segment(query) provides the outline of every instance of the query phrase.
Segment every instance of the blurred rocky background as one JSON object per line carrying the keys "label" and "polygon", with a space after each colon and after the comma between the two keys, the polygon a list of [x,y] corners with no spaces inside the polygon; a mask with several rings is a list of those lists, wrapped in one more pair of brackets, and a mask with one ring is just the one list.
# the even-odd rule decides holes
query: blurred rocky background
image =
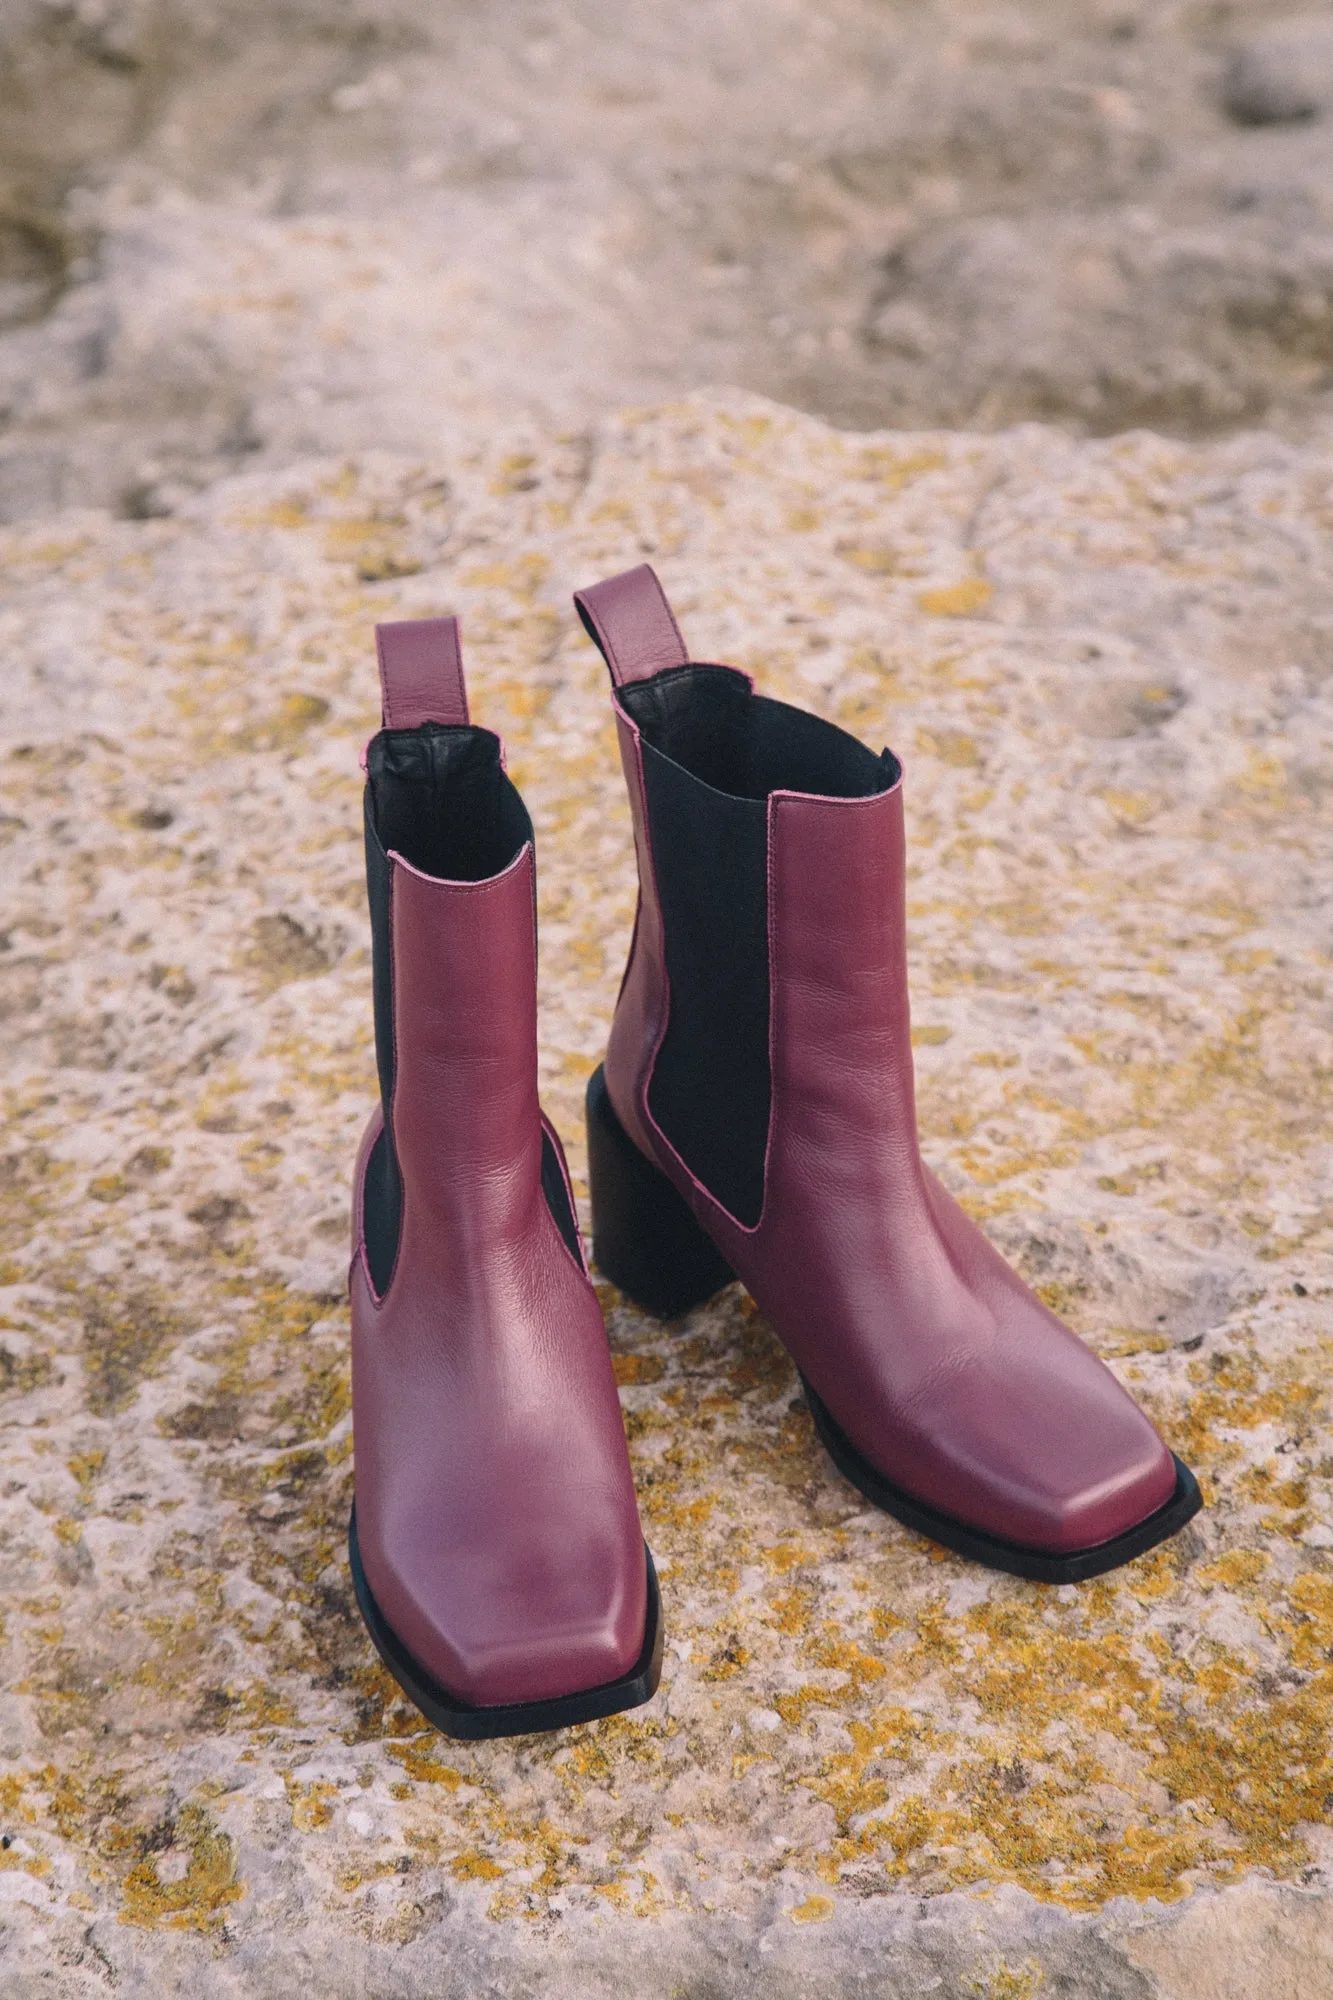
{"label": "blurred rocky background", "polygon": [[1262,424],[1307,435],[1333,408],[1333,16],[1258,0],[995,0],[569,0],[0,0],[0,520],[83,503],[154,516],[223,471],[372,446],[439,452],[515,419],[576,427],[607,407],[716,382],[760,391],[850,427],[997,427],[1034,417],[1095,434],[1143,425],[1188,437]]}

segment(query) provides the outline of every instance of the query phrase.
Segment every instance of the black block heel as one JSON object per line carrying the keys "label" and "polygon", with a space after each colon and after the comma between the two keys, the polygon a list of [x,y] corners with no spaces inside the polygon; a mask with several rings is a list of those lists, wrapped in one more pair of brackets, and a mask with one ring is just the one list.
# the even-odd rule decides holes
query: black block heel
{"label": "black block heel", "polygon": [[593,1256],[599,1271],[636,1304],[656,1317],[671,1320],[707,1300],[734,1279],[734,1273],[698,1224],[682,1196],[656,1166],[642,1155],[624,1130],[611,1104],[600,1065],[589,1081],[586,1100],[590,1190],[593,1220]]}

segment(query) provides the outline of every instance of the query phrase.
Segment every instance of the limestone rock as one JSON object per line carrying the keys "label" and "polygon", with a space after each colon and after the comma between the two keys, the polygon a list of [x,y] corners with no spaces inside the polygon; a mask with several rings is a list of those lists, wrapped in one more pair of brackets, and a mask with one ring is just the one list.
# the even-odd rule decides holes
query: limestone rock
{"label": "limestone rock", "polygon": [[[5,1143],[0,1151],[3,1689],[0,1705],[0,1985],[32,1994],[520,1995],[1035,1996],[1231,2000],[1240,1968],[1262,1963],[1275,1992],[1329,1995],[1333,1445],[1326,1402],[1333,1293],[1330,470],[1319,449],[1275,440],[1074,442],[1048,430],[850,437],[759,400],[715,395],[633,412],[574,437],[520,425],[453,457],[346,454],[225,481],[149,520],[84,510],[2,534]],[[356,754],[375,721],[372,622],[451,609],[463,614],[476,714],[501,729],[538,830],[544,1096],[581,1172],[580,1092],[601,1051],[632,918],[632,847],[602,671],[567,605],[573,586],[647,556],[659,565],[694,645],[903,755],[911,852],[910,951],[923,1139],[932,1163],[1036,1285],[1118,1369],[1204,1479],[1208,1508],[1177,1543],[1093,1586],[1047,1591],[955,1561],[868,1509],[820,1456],[788,1360],[738,1289],[670,1328],[602,1291],[647,1531],[662,1570],[668,1643],[662,1691],[646,1710],[561,1736],[465,1747],[433,1736],[379,1669],[352,1606],[343,1545],[353,1475],[344,1298],[349,1164],[374,1088]]]}
{"label": "limestone rock", "polygon": [[944,0],[677,0],[550,0],[536,17],[526,0],[98,0],[7,0],[0,26],[0,520],[93,503],[133,516],[163,513],[219,475],[325,453],[382,448],[449,456],[521,415],[547,430],[583,426],[614,406],[732,382],[857,428],[945,425],[987,430],[1034,418],[1097,434],[1145,423],[1173,434],[1206,435],[1262,421],[1304,438],[1333,413],[1333,120],[1239,126],[1225,107],[1227,70],[1324,90],[1326,31],[1267,26],[1268,0],[1241,0],[1226,9],[1144,7],[1131,0],[1021,0],[980,10]]}
{"label": "limestone rock", "polygon": [[[1075,414],[1092,431],[1107,433],[1141,425],[1209,431],[1229,428],[1263,413],[1279,378],[1297,391],[1333,359],[1333,240],[1318,231],[1280,234],[1268,228],[1172,228],[1150,213],[1121,207],[1090,212],[1061,208],[1018,216],[994,216],[930,225],[887,260],[866,337],[905,397],[920,396],[929,380],[942,418],[962,424]],[[1236,352],[1239,328],[1246,329],[1246,359]],[[1010,358],[1002,369],[996,366],[997,346]]]}
{"label": "limestone rock", "polygon": [[1325,13],[1277,22],[1240,41],[1231,54],[1224,82],[1224,101],[1229,114],[1241,124],[1258,126],[1291,123],[1313,118],[1333,107],[1333,19]]}

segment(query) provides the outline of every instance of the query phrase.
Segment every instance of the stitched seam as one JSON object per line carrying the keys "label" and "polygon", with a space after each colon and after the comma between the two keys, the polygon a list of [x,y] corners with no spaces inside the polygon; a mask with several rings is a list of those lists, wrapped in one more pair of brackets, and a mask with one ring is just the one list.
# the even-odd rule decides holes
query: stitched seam
{"label": "stitched seam", "polygon": [[[364,1172],[357,1174],[357,1183],[354,1190],[353,1237],[353,1258],[364,1245],[365,1236],[364,1225]],[[367,1161],[376,1141],[372,1140],[365,1150]],[[383,1130],[383,1108],[381,1103],[379,1110]]]}
{"label": "stitched seam", "polygon": [[[555,1128],[538,1103],[539,1131],[549,1134],[564,1187],[578,1247],[578,1257],[574,1256],[550,1209],[542,1180],[540,1136],[538,1150],[538,1192],[542,1212],[558,1240],[560,1250],[586,1280],[588,1273],[582,1233],[562,1145]],[[532,909],[532,922],[530,930],[530,973],[534,994],[537,986],[538,952],[535,866],[535,852],[532,842],[527,842],[519,860],[531,852],[534,863],[531,875]]]}
{"label": "stitched seam", "polygon": [[768,959],[768,988],[769,998],[768,1047],[770,1100],[763,1168],[763,1185],[760,1214],[755,1226],[756,1234],[766,1219],[771,1187],[770,1169],[778,1123],[779,1098],[777,1062],[776,1058],[778,1007],[775,856],[778,842],[778,795],[769,797],[767,826],[768,848],[766,859],[766,936]]}
{"label": "stitched seam", "polygon": [[639,945],[642,913],[642,894],[640,890],[636,900],[636,908],[629,952],[617,995],[616,1007],[618,1006],[628,984],[634,965],[636,953]]}
{"label": "stitched seam", "polygon": [[[377,1315],[384,1307],[388,1293],[382,1296],[376,1292],[369,1267],[368,1255],[363,1241],[352,1260],[352,1270],[359,1262],[365,1281],[366,1288],[373,1309]],[[349,1287],[351,1274],[349,1270]]]}

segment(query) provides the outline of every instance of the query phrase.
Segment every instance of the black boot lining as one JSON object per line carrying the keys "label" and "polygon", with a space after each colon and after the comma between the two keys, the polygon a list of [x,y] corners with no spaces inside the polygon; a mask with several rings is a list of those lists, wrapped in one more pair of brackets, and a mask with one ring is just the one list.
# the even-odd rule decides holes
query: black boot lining
{"label": "black boot lining", "polygon": [[670,1003],[667,1028],[649,1083],[648,1104],[655,1121],[694,1175],[738,1222],[753,1228],[761,1216],[770,1107],[767,798],[776,789],[849,799],[877,795],[898,782],[899,766],[888,750],[878,756],[837,726],[787,704],[754,695],[745,676],[733,669],[704,665],[673,669],[618,689],[618,699],[640,728],[653,861],[663,916]]}
{"label": "black boot lining", "polygon": [[420,872],[442,880],[484,881],[509,866],[533,833],[524,802],[501,767],[499,738],[479,727],[427,723],[410,730],[382,730],[372,740],[367,753],[368,810],[384,850],[395,851]]}
{"label": "black boot lining", "polygon": [[901,774],[896,759],[887,750],[877,755],[842,729],[808,712],[754,693],[746,677],[733,668],[693,665],[665,671],[647,680],[621,686],[618,701],[638,725],[644,741],[710,787],[734,798],[763,801],[776,789],[832,797],[870,797],[891,788]]}
{"label": "black boot lining", "polygon": [[730,1214],[749,1227],[760,1219],[770,1100],[766,808],[762,800],[733,797],[699,782],[686,769],[645,742],[643,761],[657,885],[663,914],[670,999],[667,1029],[650,1080],[648,1099],[652,1115],[687,1165]]}

